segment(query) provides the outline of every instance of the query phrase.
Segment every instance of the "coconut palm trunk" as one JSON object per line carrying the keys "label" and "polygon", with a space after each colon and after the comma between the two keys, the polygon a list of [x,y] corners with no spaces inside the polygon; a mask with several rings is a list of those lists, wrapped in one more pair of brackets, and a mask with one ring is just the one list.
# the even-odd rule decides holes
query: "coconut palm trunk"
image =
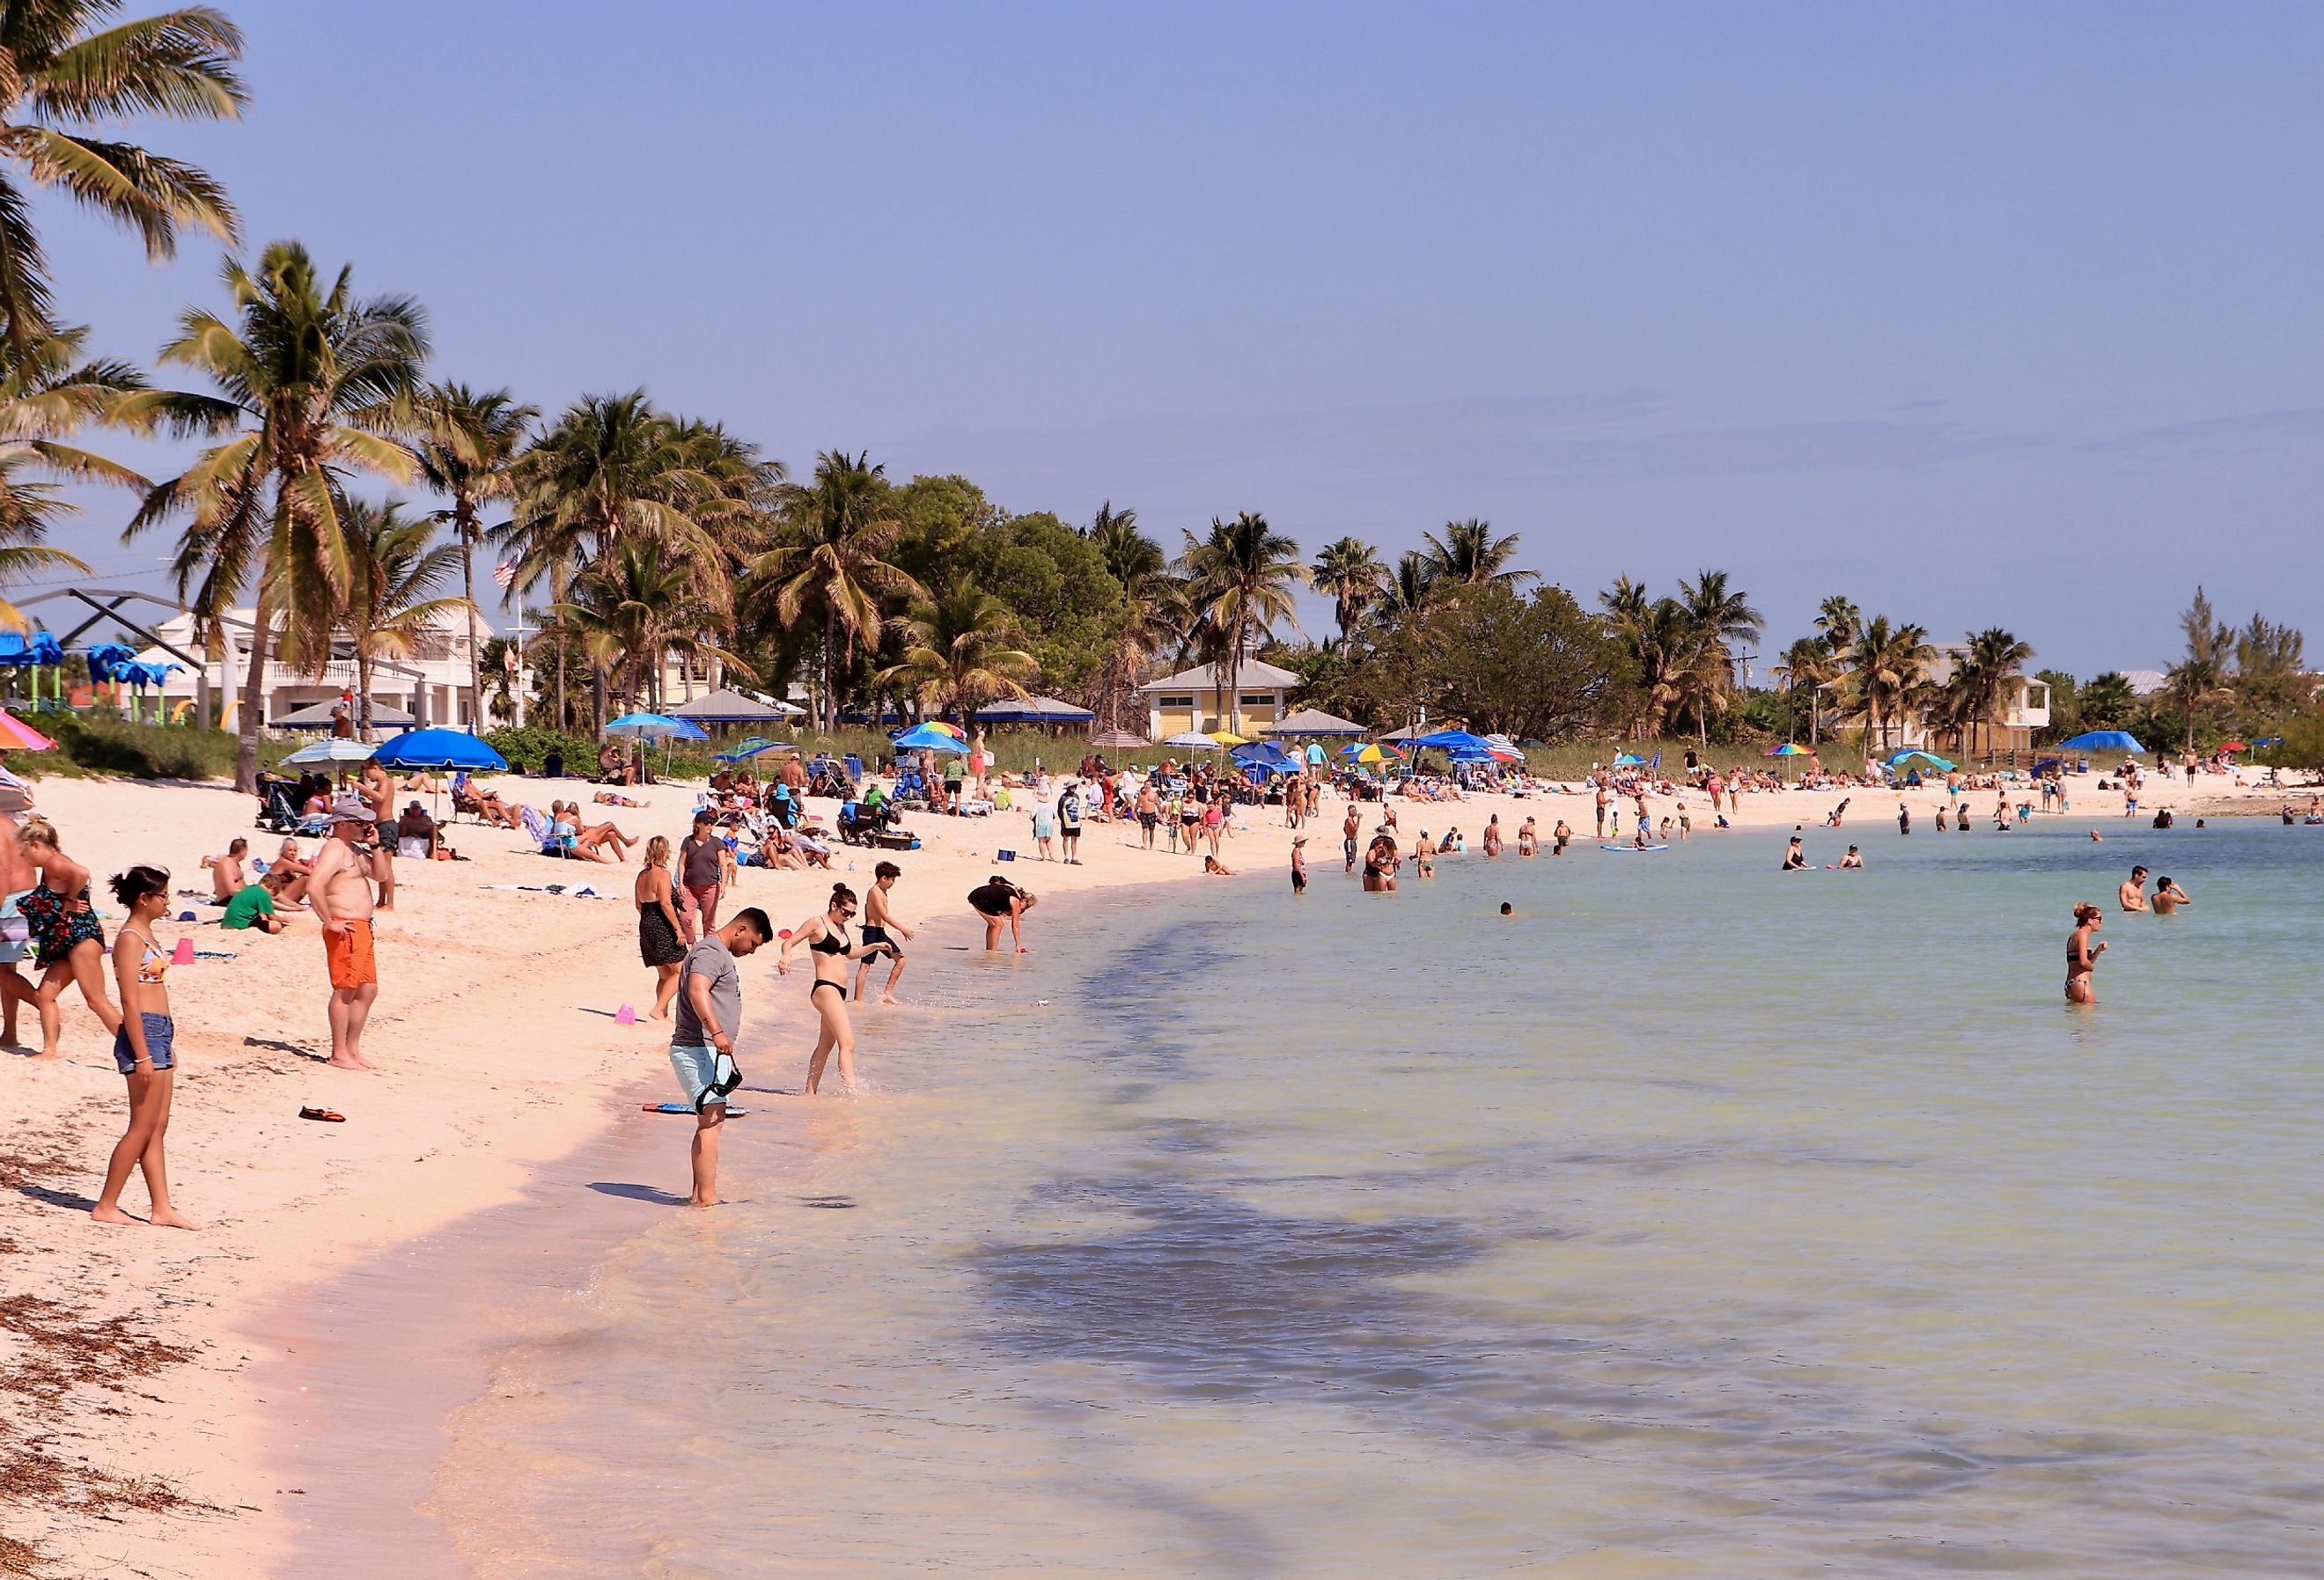
{"label": "coconut palm trunk", "polygon": [[480,649],[479,624],[475,585],[473,522],[462,523],[459,528],[463,570],[463,594],[467,605],[466,617],[469,641],[469,664],[471,678],[471,707],[470,727],[473,734],[483,735],[485,722]]}
{"label": "coconut palm trunk", "polygon": [[269,651],[269,626],[263,596],[255,605],[250,659],[245,686],[241,701],[235,776],[236,790],[244,793],[255,793],[259,740],[263,720],[263,682]]}

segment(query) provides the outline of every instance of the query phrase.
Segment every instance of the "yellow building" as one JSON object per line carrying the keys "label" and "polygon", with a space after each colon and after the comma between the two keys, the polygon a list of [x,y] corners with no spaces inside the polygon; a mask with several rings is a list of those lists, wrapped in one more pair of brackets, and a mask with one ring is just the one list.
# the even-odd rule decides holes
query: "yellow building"
{"label": "yellow building", "polygon": [[1254,738],[1261,728],[1288,715],[1290,696],[1299,684],[1298,677],[1288,671],[1253,659],[1244,661],[1236,673],[1234,693],[1227,693],[1219,666],[1204,665],[1147,682],[1139,689],[1148,707],[1148,735],[1157,742],[1190,730],[1209,733],[1226,730]]}

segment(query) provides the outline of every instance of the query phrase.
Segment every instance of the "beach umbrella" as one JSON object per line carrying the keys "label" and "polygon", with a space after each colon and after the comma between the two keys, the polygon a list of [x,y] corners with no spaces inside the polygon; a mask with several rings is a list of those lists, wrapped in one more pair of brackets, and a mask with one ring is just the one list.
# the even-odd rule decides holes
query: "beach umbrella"
{"label": "beach umbrella", "polygon": [[1133,750],[1147,747],[1150,743],[1144,737],[1128,730],[1111,729],[1091,736],[1088,744],[1094,747],[1111,749]]}
{"label": "beach umbrella", "polygon": [[1417,737],[1410,743],[1414,747],[1476,752],[1489,751],[1492,744],[1484,737],[1462,729],[1444,729]]}
{"label": "beach umbrella", "polygon": [[1393,759],[1400,759],[1403,754],[1397,748],[1379,743],[1356,743],[1342,748],[1340,754],[1360,764],[1375,764]]}
{"label": "beach umbrella", "polygon": [[891,738],[891,747],[899,751],[935,750],[964,754],[966,748],[957,731],[936,722],[928,722],[915,726]]}
{"label": "beach umbrella", "polygon": [[2136,754],[2144,754],[2146,750],[2129,732],[2116,729],[2088,731],[2061,744],[2062,750],[2103,752],[2120,751]]}
{"label": "beach umbrella", "polygon": [[2247,751],[2252,749],[2249,744],[2240,740],[2230,740],[2222,743],[2218,750],[2228,753]]}
{"label": "beach umbrella", "polygon": [[463,731],[446,728],[432,728],[406,732],[377,745],[372,756],[383,768],[462,770],[472,772],[506,772],[508,765],[504,758],[487,743]]}
{"label": "beach umbrella", "polygon": [[762,702],[730,688],[724,688],[670,708],[667,716],[687,719],[703,725],[778,723],[806,711],[794,705],[774,702]]}
{"label": "beach umbrella", "polygon": [[56,749],[56,743],[5,710],[0,710],[0,749],[38,752]]}
{"label": "beach umbrella", "polygon": [[1646,766],[1646,760],[1637,754],[1625,753],[1618,754],[1613,761],[1611,766],[1618,767]]}
{"label": "beach umbrella", "polygon": [[675,738],[696,740],[707,739],[707,733],[690,721],[648,712],[634,712],[616,718],[604,725],[604,734],[611,735],[633,736],[648,740]]}
{"label": "beach umbrella", "polygon": [[326,737],[303,747],[282,759],[282,766],[335,766],[370,760],[378,749],[376,745],[350,738]]}
{"label": "beach umbrella", "polygon": [[2261,739],[2254,744],[2257,748],[2264,748],[2282,744],[2282,737],[2279,735],[2272,735]]}
{"label": "beach umbrella", "polygon": [[729,764],[744,761],[770,751],[789,751],[797,749],[796,744],[787,744],[770,741],[761,736],[752,736],[736,744],[731,752],[715,755],[715,760]]}
{"label": "beach umbrella", "polygon": [[1220,746],[1232,748],[1250,744],[1250,739],[1231,731],[1223,730],[1213,733],[1211,737],[1214,744]]}
{"label": "beach umbrella", "polygon": [[1272,743],[1260,742],[1238,744],[1230,750],[1230,757],[1243,768],[1278,773],[1296,773],[1300,768],[1299,762],[1286,753],[1281,747]]}
{"label": "beach umbrella", "polygon": [[1891,768],[1900,767],[1914,761],[1923,762],[1941,772],[1952,772],[1956,767],[1955,763],[1928,752],[1917,749],[1898,752],[1886,760],[1886,765]]}
{"label": "beach umbrella", "polygon": [[1796,743],[1787,742],[1769,750],[1764,754],[1770,756],[1794,756],[1809,754],[1809,749],[1799,746]]}
{"label": "beach umbrella", "polygon": [[1312,707],[1300,710],[1273,723],[1261,726],[1261,735],[1277,737],[1304,736],[1332,737],[1359,737],[1368,734],[1367,726]]}
{"label": "beach umbrella", "polygon": [[1167,746],[1184,749],[1204,750],[1216,750],[1220,744],[1210,735],[1199,732],[1188,731],[1167,738],[1162,744]]}

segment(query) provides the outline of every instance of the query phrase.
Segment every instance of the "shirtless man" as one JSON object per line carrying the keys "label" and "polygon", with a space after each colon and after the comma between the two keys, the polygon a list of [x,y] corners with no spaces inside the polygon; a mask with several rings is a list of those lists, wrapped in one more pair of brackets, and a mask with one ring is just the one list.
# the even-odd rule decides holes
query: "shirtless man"
{"label": "shirtless man", "polygon": [[1360,817],[1357,802],[1351,799],[1342,826],[1345,870],[1351,873],[1355,871],[1359,839],[1360,833]]}
{"label": "shirtless man", "polygon": [[237,836],[232,840],[225,855],[202,857],[201,865],[211,872],[213,882],[213,897],[219,904],[229,901],[247,884],[243,862],[248,848],[247,837]]}
{"label": "shirtless man", "polygon": [[2152,903],[2153,914],[2169,916],[2182,905],[2191,903],[2191,898],[2168,876],[2158,878]]}
{"label": "shirtless man", "polygon": [[2149,909],[2144,889],[2149,871],[2143,864],[2133,868],[2129,878],[2119,886],[2118,898],[2121,910],[2126,912],[2144,912]]}
{"label": "shirtless man", "polygon": [[1598,836],[1602,840],[1605,836],[1610,793],[1605,784],[1600,781],[1595,793],[1595,808]]}
{"label": "shirtless man", "polygon": [[374,1068],[361,1055],[361,1038],[378,989],[373,935],[374,901],[370,882],[371,864],[362,847],[366,839],[377,837],[370,806],[363,796],[349,794],[333,803],[331,831],[316,855],[309,897],[310,908],[321,924],[332,991],[327,1009],[332,1047],[328,1063],[342,1069],[364,1070]]}
{"label": "shirtless man", "polygon": [[394,910],[394,877],[392,859],[400,838],[393,805],[394,783],[384,769],[374,761],[364,763],[358,788],[362,798],[371,809],[376,847],[371,858],[370,875],[379,882],[378,910]]}

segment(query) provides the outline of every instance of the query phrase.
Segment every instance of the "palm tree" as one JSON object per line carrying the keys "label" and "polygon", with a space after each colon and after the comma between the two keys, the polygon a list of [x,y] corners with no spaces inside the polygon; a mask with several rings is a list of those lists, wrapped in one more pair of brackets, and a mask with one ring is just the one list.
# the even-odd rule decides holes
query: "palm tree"
{"label": "palm tree", "polygon": [[902,523],[889,510],[883,466],[868,463],[868,452],[851,457],[842,450],[820,453],[812,481],[789,492],[777,541],[751,568],[754,587],[771,596],[776,617],[783,626],[797,625],[807,611],[820,609],[823,627],[823,679],[817,700],[820,724],[827,730],[837,722],[837,687],[843,671],[853,666],[856,643],[877,635],[882,624],[881,596],[927,597],[919,581],[887,559],[902,533]]}
{"label": "palm tree", "polygon": [[552,606],[553,633],[575,638],[594,666],[618,680],[620,693],[639,707],[659,707],[664,655],[675,651],[691,655],[712,651],[725,663],[748,670],[738,657],[696,634],[706,621],[701,605],[702,585],[693,567],[652,541],[632,538],[617,543],[611,556],[577,575],[570,600]]}
{"label": "palm tree", "polygon": [[1881,750],[1888,744],[1888,728],[1907,706],[1921,698],[1926,669],[1935,653],[1923,627],[1907,623],[1893,626],[1884,614],[1862,624],[1846,656],[1847,670],[1857,710],[1866,716],[1868,735],[1877,739]]}
{"label": "palm tree", "polygon": [[1101,506],[1086,535],[1102,556],[1109,571],[1122,588],[1123,604],[1113,642],[1101,677],[1099,705],[1119,727],[1122,710],[1132,698],[1140,670],[1150,656],[1181,639],[1190,623],[1184,586],[1171,573],[1167,558],[1159,545],[1138,529],[1134,509],[1113,510],[1109,501]]}
{"label": "palm tree", "polygon": [[[392,500],[380,506],[352,497],[340,503],[340,514],[349,547],[350,577],[342,618],[354,649],[360,725],[364,739],[371,739],[372,669],[379,660],[410,659],[435,634],[445,618],[468,611],[467,599],[442,593],[462,564],[464,551],[456,542],[434,543],[436,522],[432,516],[407,514],[403,502]],[[332,654],[327,647],[309,659],[317,673]]]}
{"label": "palm tree", "polygon": [[1214,646],[1214,662],[1222,666],[1227,729],[1240,734],[1239,675],[1246,649],[1280,621],[1297,627],[1292,591],[1308,581],[1296,542],[1273,530],[1260,514],[1242,511],[1231,524],[1214,518],[1208,536],[1199,540],[1188,531],[1182,563],[1188,584],[1188,600]]}
{"label": "palm tree", "polygon": [[435,383],[421,391],[413,404],[415,443],[420,475],[429,488],[451,501],[433,519],[451,527],[461,558],[463,592],[467,612],[474,724],[480,731],[484,720],[481,643],[474,571],[474,552],[484,536],[480,507],[487,502],[509,497],[514,490],[510,470],[539,411],[535,407],[517,403],[506,388],[479,393],[457,383]]}
{"label": "palm tree", "polygon": [[[641,388],[620,395],[588,395],[575,403],[513,463],[514,515],[491,537],[513,548],[518,559],[512,587],[530,587],[547,576],[553,603],[565,603],[576,576],[590,568],[608,568],[618,544],[638,539],[692,563],[704,585],[724,600],[728,564],[721,527],[736,511],[733,478],[723,470],[727,458],[704,425],[686,423],[657,410]],[[604,722],[609,670],[592,661],[593,696],[597,724]],[[558,700],[560,721],[567,711],[564,649],[558,646]]]}
{"label": "palm tree", "polygon": [[874,684],[908,692],[931,711],[957,707],[963,730],[975,730],[978,708],[989,701],[1029,695],[1021,679],[1036,670],[1033,655],[1006,644],[1015,637],[1015,617],[1004,604],[964,575],[932,599],[920,599],[899,625],[902,641],[900,660],[879,672]]}
{"label": "palm tree", "polygon": [[1853,646],[1862,628],[1862,615],[1858,605],[1844,596],[1833,595],[1821,600],[1814,624],[1827,650],[1834,654],[1842,653]]}
{"label": "palm tree", "polygon": [[180,225],[198,225],[229,246],[237,244],[236,217],[221,187],[198,168],[89,133],[140,113],[182,120],[235,118],[247,97],[231,63],[241,56],[242,34],[221,13],[206,7],[190,7],[99,29],[96,25],[119,9],[121,0],[0,0],[0,150],[10,162],[0,169],[0,313],[9,339],[21,353],[52,328],[51,281],[23,183],[61,188],[78,202],[140,232],[151,262],[173,258]]}
{"label": "palm tree", "polygon": [[1730,588],[1726,571],[1700,570],[1694,583],[1681,582],[1680,602],[1687,619],[1702,637],[1702,651],[1696,656],[1700,675],[1695,711],[1701,742],[1707,752],[1707,716],[1713,707],[1723,709],[1735,682],[1733,650],[1736,645],[1757,642],[1764,629],[1764,618],[1749,603],[1747,594]]}
{"label": "palm tree", "polygon": [[1534,571],[1507,568],[1519,543],[1517,533],[1495,537],[1489,522],[1473,518],[1464,522],[1447,522],[1443,538],[1433,532],[1424,533],[1426,557],[1434,580],[1450,588],[1494,583],[1510,587],[1539,578]]}
{"label": "palm tree", "polygon": [[408,481],[416,470],[412,453],[386,433],[404,421],[429,349],[424,311],[410,297],[355,298],[350,270],[343,268],[327,289],[302,245],[279,241],[266,247],[254,272],[229,258],[222,271],[235,310],[231,320],[197,308],[180,315],[178,337],[161,349],[161,359],[202,370],[221,393],[215,397],[149,391],[125,395],[115,407],[116,420],[135,427],[233,435],[199,454],[184,474],[154,486],[128,524],[124,541],[171,518],[189,517],[172,562],[179,587],[213,645],[235,597],[254,579],[257,592],[236,768],[237,787],[254,790],[264,670],[278,621],[285,661],[304,664],[328,643],[332,623],[351,588],[351,549],[340,512],[343,479],[359,470]]}
{"label": "palm tree", "polygon": [[1382,596],[1388,574],[1371,546],[1349,535],[1322,548],[1308,572],[1314,587],[1333,598],[1336,621],[1343,644],[1349,642],[1366,613]]}
{"label": "palm tree", "polygon": [[1418,551],[1407,551],[1400,556],[1372,610],[1376,620],[1391,628],[1403,628],[1435,600],[1438,591],[1428,559]]}
{"label": "palm tree", "polygon": [[2087,728],[2123,726],[2137,711],[2137,697],[2126,677],[2116,670],[2098,674],[2079,690],[2077,699],[2081,725]]}
{"label": "palm tree", "polygon": [[1807,693],[1812,748],[1820,745],[1821,689],[1841,678],[1840,663],[1822,638],[1802,637],[1789,646],[1777,670],[1787,690]]}
{"label": "palm tree", "polygon": [[2004,628],[1989,628],[1981,632],[1966,633],[1965,671],[1975,678],[1970,723],[1987,725],[1986,755],[1991,756],[1991,727],[2001,720],[2008,700],[2022,683],[2024,664],[2034,656],[2034,649]]}
{"label": "palm tree", "polygon": [[[42,569],[89,570],[76,555],[43,545],[51,524],[78,511],[54,481],[109,483],[144,490],[151,483],[127,467],[58,440],[89,421],[107,420],[122,396],[145,386],[142,374],[124,362],[81,360],[88,329],[76,328],[34,337],[27,343],[0,338],[0,587]],[[20,612],[0,600],[0,626],[21,631],[27,627]]]}

